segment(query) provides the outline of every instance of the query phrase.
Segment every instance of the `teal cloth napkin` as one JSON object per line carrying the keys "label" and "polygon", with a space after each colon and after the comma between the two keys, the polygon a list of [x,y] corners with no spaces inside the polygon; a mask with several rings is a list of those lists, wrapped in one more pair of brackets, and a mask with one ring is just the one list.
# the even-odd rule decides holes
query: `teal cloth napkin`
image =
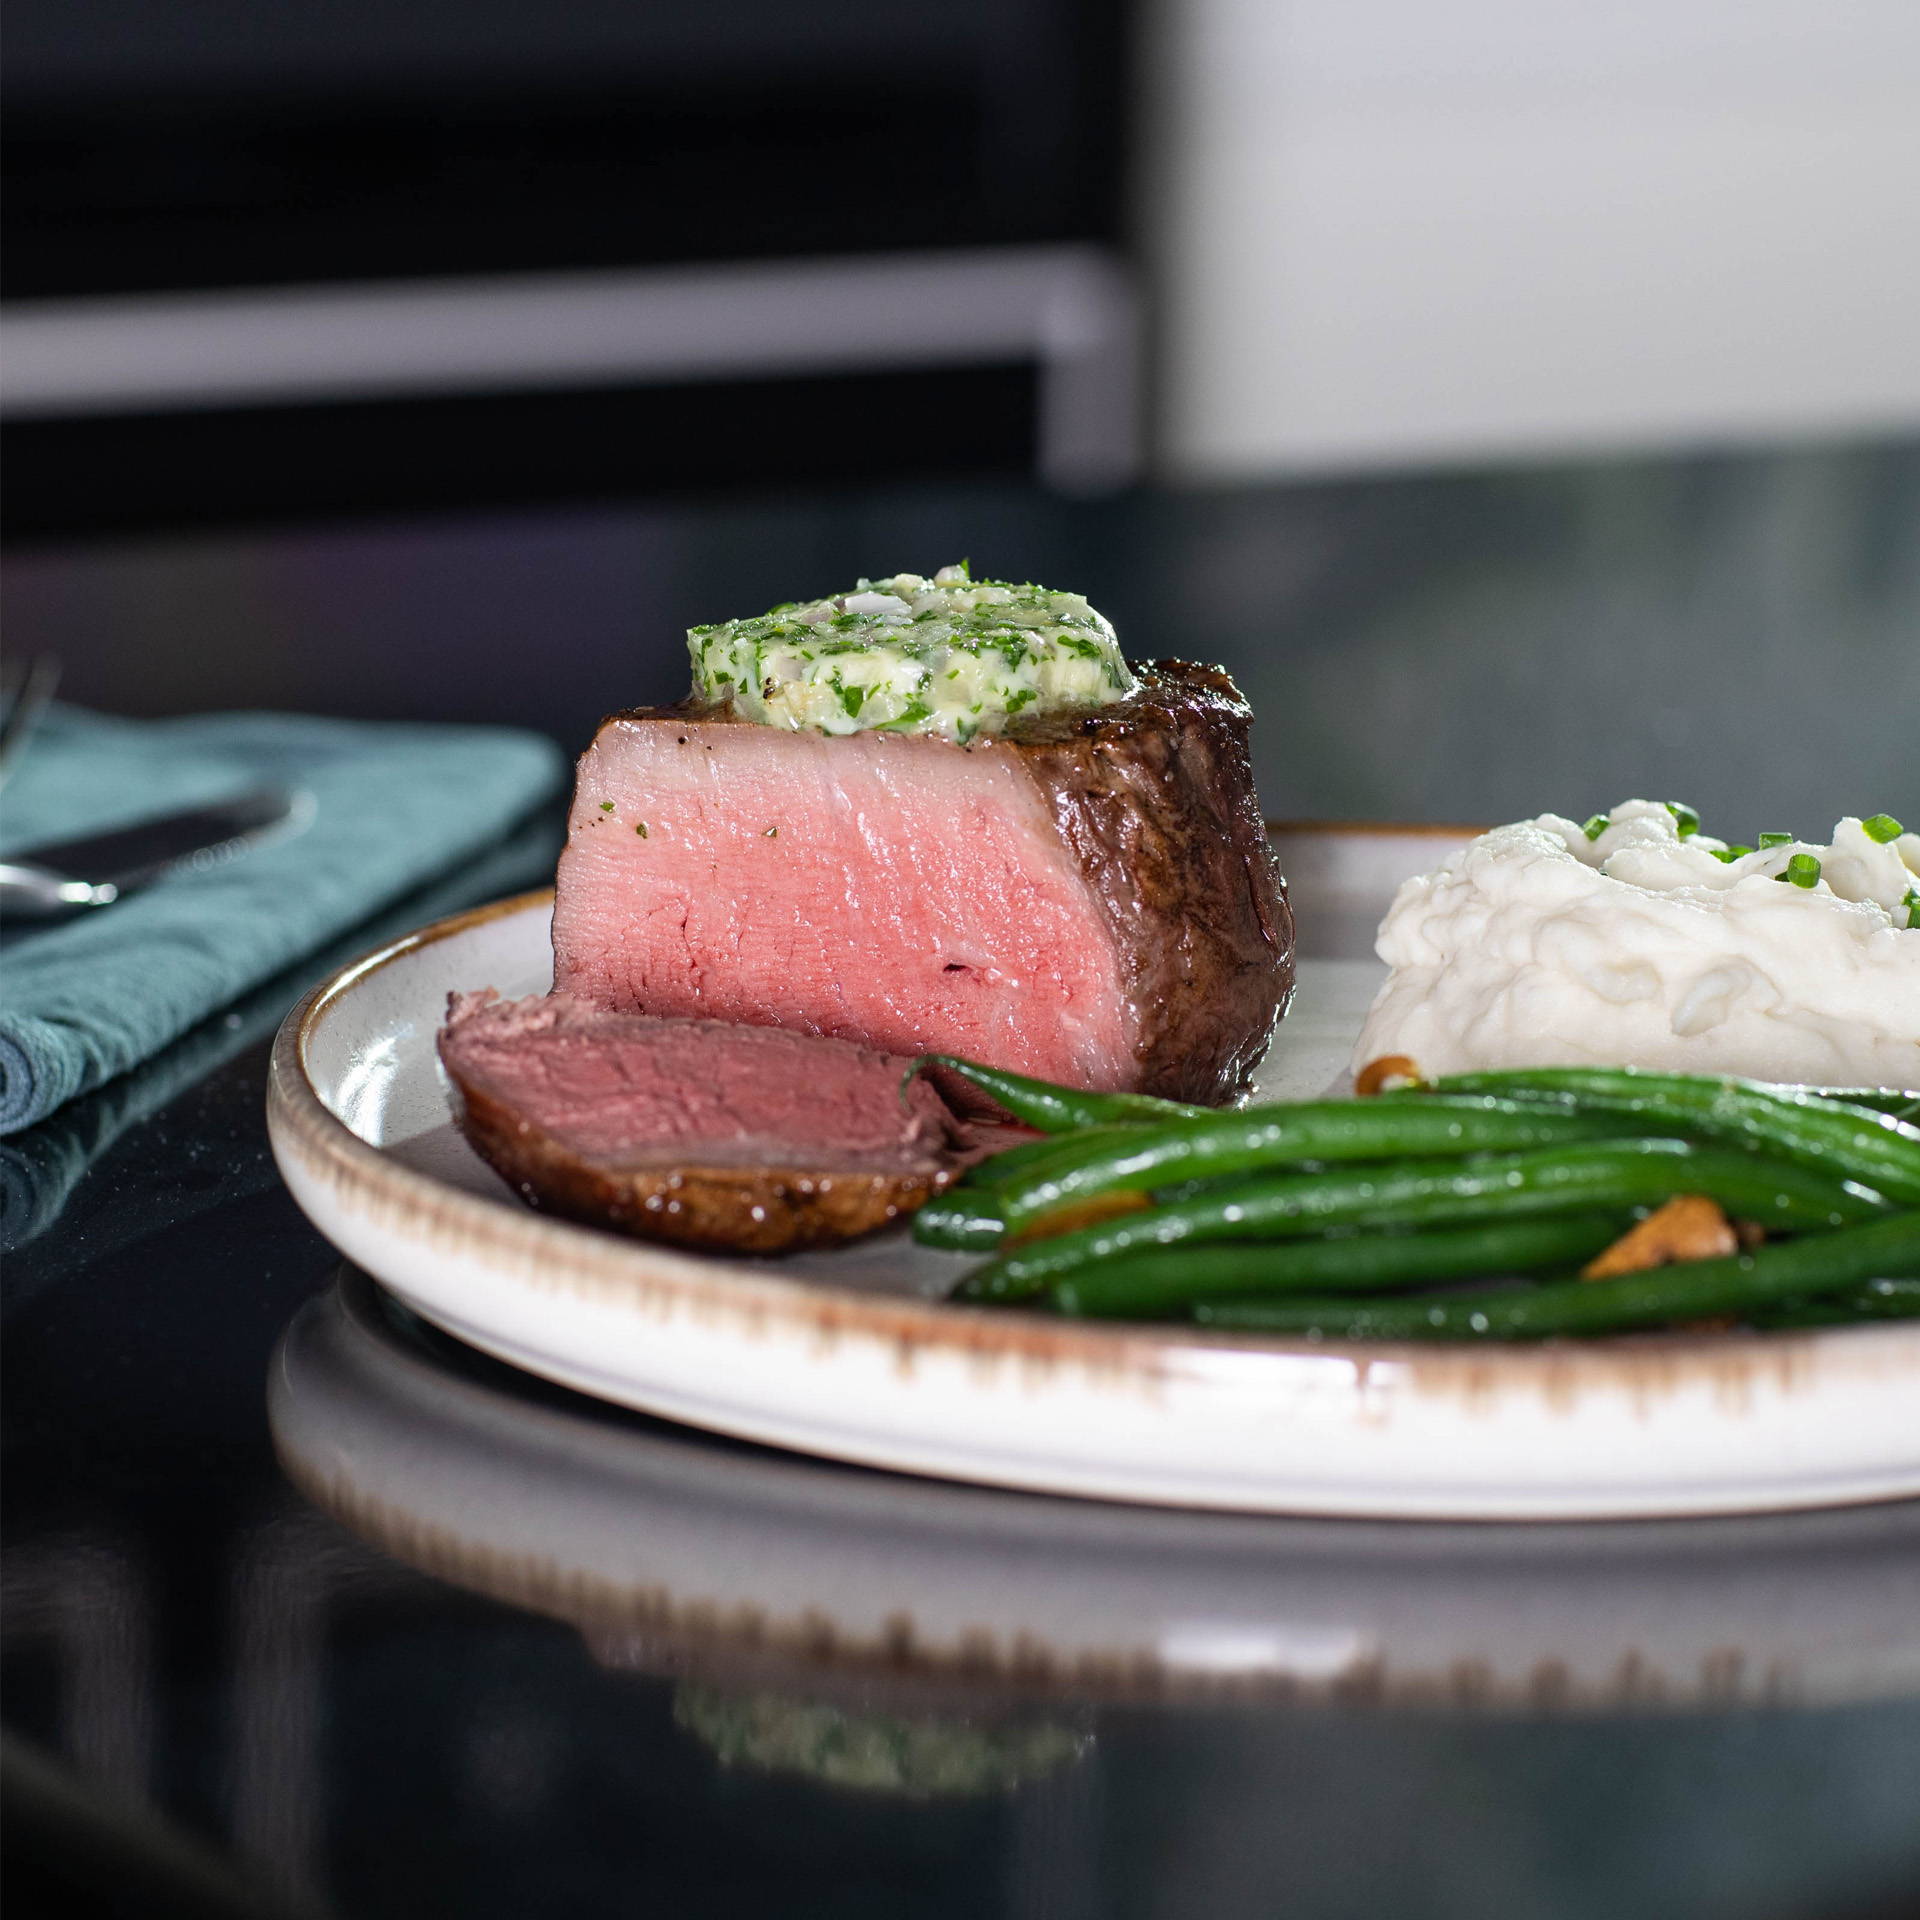
{"label": "teal cloth napkin", "polygon": [[0,855],[230,796],[271,781],[311,795],[310,823],[210,872],[173,875],[125,901],[49,929],[15,936],[0,954],[0,1135],[18,1131],[152,1055],[197,1022],[429,877],[484,854],[564,778],[565,756],[548,740],[510,730],[344,721],[249,713],[137,722],[60,706],[48,711],[0,800]]}

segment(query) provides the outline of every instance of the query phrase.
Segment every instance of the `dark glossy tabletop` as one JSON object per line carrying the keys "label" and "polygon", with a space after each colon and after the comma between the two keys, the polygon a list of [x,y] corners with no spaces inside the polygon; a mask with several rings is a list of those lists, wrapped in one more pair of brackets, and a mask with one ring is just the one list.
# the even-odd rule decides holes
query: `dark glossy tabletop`
{"label": "dark glossy tabletop", "polygon": [[[554,853],[550,818],[475,870],[391,910],[141,1071],[0,1148],[5,1180],[5,1697],[10,1865],[24,1891],[93,1881],[140,1914],[867,1916],[1685,1916],[1868,1920],[1920,1902],[1920,1512],[1910,1508],[1606,1529],[1420,1528],[1149,1513],[917,1483],[702,1437],[522,1381],[390,1311],[301,1218],[272,1168],[261,1117],[266,1038],[306,982],[387,932],[541,879]],[[971,555],[980,569],[1083,585],[1137,651],[1223,657],[1257,700],[1262,794],[1273,814],[1476,819],[1670,793],[1747,827],[1825,828],[1840,811],[1920,811],[1920,452],[1889,446],[1074,503],[1009,489],[634,507],[19,552],[7,564],[12,646],[62,651],[73,697],[136,712],[266,703],[378,715],[522,720],[578,741],[600,709],[671,692],[678,628],[853,575]],[[906,1612],[928,1583],[977,1589],[990,1624],[973,1659],[922,1660],[911,1638],[853,1643],[808,1596],[844,1543]],[[583,1536],[617,1530],[654,1574],[621,1590],[501,1557],[488,1530],[522,1507],[564,1519],[577,1486]],[[399,1528],[351,1484],[310,1473],[292,1405],[446,1490],[437,1524]],[[1102,1657],[1121,1600],[1188,1655],[1178,1683],[1148,1662]],[[1097,1617],[1075,1662],[1047,1657],[1081,1606]]]}

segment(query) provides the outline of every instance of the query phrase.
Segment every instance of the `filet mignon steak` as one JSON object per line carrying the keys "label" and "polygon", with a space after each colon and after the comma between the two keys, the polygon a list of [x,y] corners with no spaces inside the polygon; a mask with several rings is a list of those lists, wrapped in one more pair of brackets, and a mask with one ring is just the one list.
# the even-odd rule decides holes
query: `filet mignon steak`
{"label": "filet mignon steak", "polygon": [[1292,991],[1292,920],[1255,797],[1247,746],[1250,710],[1224,672],[1171,660],[1140,671],[1139,690],[1115,705],[1018,718],[1006,734],[967,743],[878,730],[835,736],[741,722],[727,708],[693,705],[619,713],[605,722],[581,762],[553,917],[556,989],[607,1010],[748,1023],[839,1037],[895,1055],[940,1050],[1087,1088],[1219,1102],[1244,1090]]}
{"label": "filet mignon steak", "polygon": [[762,1028],[608,1013],[560,996],[506,1002],[490,991],[453,996],[439,1040],[440,1058],[460,1097],[456,1116],[471,1145],[532,1205],[576,1220],[691,1247],[769,1254],[844,1242],[912,1211],[945,1185],[978,1149],[932,1085],[921,1079],[900,1091],[908,1062],[837,1040]]}

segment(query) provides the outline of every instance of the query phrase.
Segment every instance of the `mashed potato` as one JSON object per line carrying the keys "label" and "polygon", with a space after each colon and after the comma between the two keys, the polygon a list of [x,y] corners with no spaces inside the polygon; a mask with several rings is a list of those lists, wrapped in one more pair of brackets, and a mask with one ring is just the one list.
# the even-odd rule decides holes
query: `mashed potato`
{"label": "mashed potato", "polygon": [[1828,845],[1785,840],[1746,852],[1698,832],[1689,809],[1633,800],[1583,825],[1552,814],[1498,828],[1399,890],[1375,943],[1392,972],[1372,1005],[1355,1052],[1355,1066],[1385,1055],[1408,1055],[1425,1075],[1533,1065],[1600,1064],[1741,1075],[1790,1082],[1920,1089],[1920,837],[1884,817],[1842,819]]}

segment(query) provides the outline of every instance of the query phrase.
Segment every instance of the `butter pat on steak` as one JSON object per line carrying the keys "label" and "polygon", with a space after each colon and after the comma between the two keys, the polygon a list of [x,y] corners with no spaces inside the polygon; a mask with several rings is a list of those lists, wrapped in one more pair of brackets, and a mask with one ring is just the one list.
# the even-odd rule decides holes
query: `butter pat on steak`
{"label": "butter pat on steak", "polygon": [[1097,708],[1016,718],[1004,733],[969,743],[876,729],[839,736],[744,723],[729,708],[692,704],[613,715],[582,758],[554,914],[555,990],[606,1011],[746,1023],[837,1037],[898,1056],[940,1050],[1077,1086],[1215,1103],[1243,1092],[1292,991],[1292,920],[1255,797],[1246,742],[1251,712],[1224,672],[1171,660],[1142,670],[1129,697]]}

